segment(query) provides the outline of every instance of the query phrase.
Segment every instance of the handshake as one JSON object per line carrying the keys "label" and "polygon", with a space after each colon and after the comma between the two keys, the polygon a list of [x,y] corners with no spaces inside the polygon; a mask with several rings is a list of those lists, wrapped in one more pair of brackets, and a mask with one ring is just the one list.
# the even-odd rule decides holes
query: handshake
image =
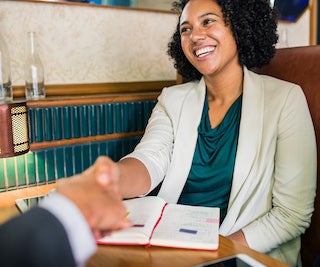
{"label": "handshake", "polygon": [[71,200],[79,209],[83,215],[93,234],[95,239],[99,239],[110,231],[132,226],[131,224],[126,218],[126,210],[122,202],[122,197],[119,188],[119,179],[120,171],[118,165],[110,159],[106,157],[99,157],[93,165],[80,174],[59,180],[57,185],[56,192]]}

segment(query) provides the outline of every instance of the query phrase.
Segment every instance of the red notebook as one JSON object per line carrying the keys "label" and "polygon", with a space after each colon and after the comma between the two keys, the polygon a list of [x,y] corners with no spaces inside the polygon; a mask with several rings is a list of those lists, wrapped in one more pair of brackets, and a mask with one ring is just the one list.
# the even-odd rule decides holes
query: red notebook
{"label": "red notebook", "polygon": [[124,201],[128,215],[128,219],[132,222],[133,226],[122,230],[114,231],[108,235],[98,240],[98,244],[133,245],[157,246],[207,250],[216,250],[219,245],[219,208],[213,207],[205,207],[174,204],[169,204],[159,197],[148,196]]}

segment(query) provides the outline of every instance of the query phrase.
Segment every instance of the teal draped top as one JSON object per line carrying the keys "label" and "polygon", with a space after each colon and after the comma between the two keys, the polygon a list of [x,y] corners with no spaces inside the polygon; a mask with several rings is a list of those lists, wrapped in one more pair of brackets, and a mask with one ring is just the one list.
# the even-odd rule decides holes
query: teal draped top
{"label": "teal draped top", "polygon": [[240,95],[230,108],[221,123],[216,128],[211,128],[208,111],[209,111],[208,101],[206,96],[200,124],[198,128],[198,137],[191,168],[185,185],[178,201],[180,204],[204,206],[220,207],[220,217],[222,222],[227,212],[228,203],[230,195],[237,147],[239,132],[242,102],[242,95]]}

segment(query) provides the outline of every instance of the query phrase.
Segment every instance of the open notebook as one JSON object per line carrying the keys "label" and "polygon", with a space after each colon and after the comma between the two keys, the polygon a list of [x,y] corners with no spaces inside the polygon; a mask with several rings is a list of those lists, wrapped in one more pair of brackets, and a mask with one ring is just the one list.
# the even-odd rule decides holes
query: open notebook
{"label": "open notebook", "polygon": [[219,243],[219,208],[192,206],[176,204],[169,204],[159,197],[153,196],[146,196],[148,197],[137,198],[123,201],[127,209],[129,220],[133,223],[132,227],[112,232],[111,234],[98,240],[98,244],[133,245],[159,246],[209,250],[217,250]]}

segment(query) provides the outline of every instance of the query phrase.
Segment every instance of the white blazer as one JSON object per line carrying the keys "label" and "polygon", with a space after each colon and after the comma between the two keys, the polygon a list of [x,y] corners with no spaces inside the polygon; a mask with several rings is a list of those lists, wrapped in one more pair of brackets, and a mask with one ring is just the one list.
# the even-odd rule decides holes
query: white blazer
{"label": "white blazer", "polygon": [[[269,76],[259,75],[244,68],[244,84],[239,137],[231,192],[227,214],[220,228],[220,235],[228,235],[242,229],[250,247],[284,261],[293,266],[297,264],[300,247],[300,236],[309,225],[313,209],[316,185],[316,147],[314,129],[305,97],[300,87],[294,84],[276,79]],[[134,152],[125,157],[135,157],[144,163],[148,170],[152,179],[150,191],[163,181],[162,186],[158,195],[170,203],[176,203],[184,186],[192,163],[205,96],[206,87],[203,78],[198,82],[192,82],[163,89],[161,94],[149,120],[144,136]]]}

